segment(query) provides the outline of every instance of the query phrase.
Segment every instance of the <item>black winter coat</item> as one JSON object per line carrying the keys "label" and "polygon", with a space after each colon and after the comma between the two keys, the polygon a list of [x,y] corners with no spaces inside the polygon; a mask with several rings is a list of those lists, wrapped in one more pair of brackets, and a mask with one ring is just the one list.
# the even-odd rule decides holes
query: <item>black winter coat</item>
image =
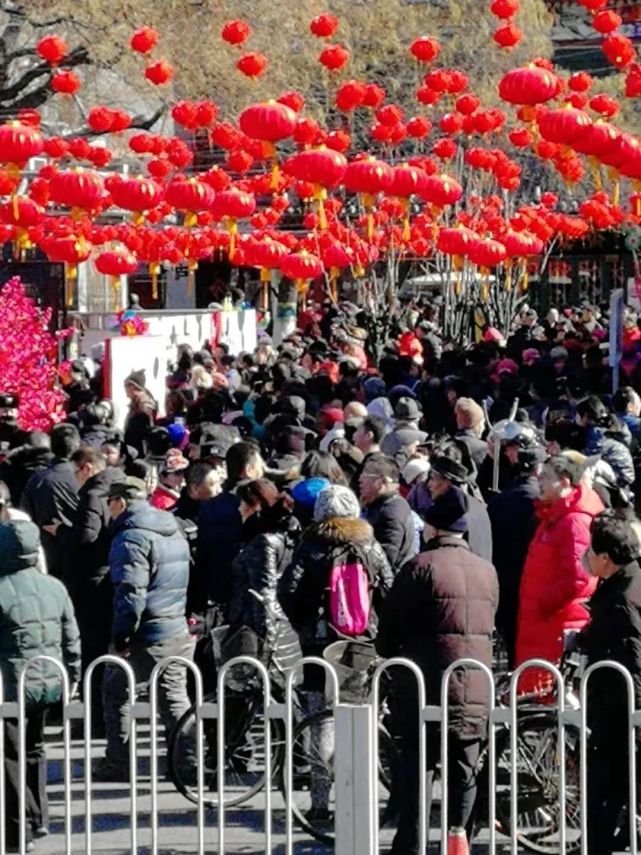
{"label": "black winter coat", "polygon": [[371,526],[362,519],[333,518],[312,525],[305,531],[288,567],[283,574],[278,585],[278,598],[283,610],[299,635],[304,656],[321,656],[324,648],[338,638],[328,622],[328,591],[331,569],[347,556],[354,553],[358,555],[369,574],[372,585],[372,607],[368,634],[375,637],[381,604],[391,585],[393,578],[387,558],[380,544],[375,540]]}
{"label": "black winter coat", "polygon": [[537,525],[534,504],[540,493],[538,482],[534,475],[522,475],[510,488],[496,495],[490,500],[488,511],[492,527],[493,562],[498,577],[500,597],[496,621],[497,627],[503,634],[507,643],[510,660],[513,661],[514,648],[516,636],[520,583],[529,545]]}
{"label": "black winter coat", "polygon": [[372,527],[375,538],[384,550],[393,573],[395,573],[416,555],[415,542],[415,529],[411,509],[407,501],[398,494],[394,493],[379,499],[367,507],[365,515],[367,521]]}
{"label": "black winter coat", "polygon": [[[579,646],[586,653],[589,665],[606,659],[618,662],[630,671],[634,685],[635,703],[637,710],[641,704],[641,568],[636,561],[622,568],[611,577],[600,581],[589,603],[591,619],[579,638]],[[592,673],[588,681],[587,713],[589,726],[606,734],[627,726],[627,697],[625,685],[621,676],[613,670],[605,668]]]}
{"label": "black winter coat", "polygon": [[226,491],[213,498],[202,503],[197,521],[198,535],[195,580],[201,602],[200,609],[206,609],[207,600],[219,605],[226,613],[231,595],[231,565],[241,546],[241,536],[242,522],[239,512],[239,501],[235,494]]}
{"label": "black winter coat", "polygon": [[112,483],[124,477],[119,469],[107,468],[88,480],[79,490],[79,503],[70,526],[59,526],[55,537],[65,556],[63,579],[71,595],[81,629],[91,631],[92,624],[110,627],[113,596],[113,591],[109,574],[109,552],[111,540],[110,521],[107,499]]}
{"label": "black winter coat", "polygon": [[467,447],[470,457],[475,465],[477,470],[479,470],[488,454],[488,449],[487,442],[479,438],[474,431],[470,429],[457,431],[456,436],[456,440],[462,443]]}
{"label": "black winter coat", "polygon": [[[57,521],[67,525],[71,525],[78,503],[78,485],[74,475],[73,465],[68,461],[55,458],[47,469],[35,473],[26,484],[21,503],[21,507],[41,529],[45,525]],[[65,560],[64,553],[56,538],[42,530],[41,536],[49,573],[59,578],[64,574]]]}
{"label": "black winter coat", "polygon": [[8,454],[7,458],[0,468],[0,477],[6,483],[11,495],[12,504],[18,508],[24,489],[28,481],[34,473],[43,471],[48,468],[53,458],[51,451],[46,448],[33,447],[29,445],[24,445],[15,449]]}
{"label": "black winter coat", "polygon": [[[229,610],[230,633],[241,627],[249,627],[265,644],[265,650],[271,653],[279,668],[286,670],[300,658],[300,647],[297,636],[283,612],[277,598],[278,581],[291,561],[294,549],[300,536],[300,526],[291,512],[279,508],[270,514],[251,517],[243,526],[243,536],[251,536],[233,562],[231,569],[231,598]],[[254,591],[262,597],[264,604],[259,601],[250,591]]]}
{"label": "black winter coat", "polygon": [[[464,540],[454,537],[440,537],[429,542],[424,551],[398,573],[383,605],[376,643],[376,650],[386,658],[401,656],[416,662],[424,674],[428,704],[439,704],[442,675],[449,665],[462,658],[473,658],[492,668],[492,641],[498,597],[498,584],[495,570],[491,564],[473,554]],[[449,728],[466,737],[483,736],[487,725],[489,694],[486,677],[475,668],[452,674],[449,685]],[[411,699],[416,697],[416,681],[408,669],[398,669],[395,675],[395,696]]]}

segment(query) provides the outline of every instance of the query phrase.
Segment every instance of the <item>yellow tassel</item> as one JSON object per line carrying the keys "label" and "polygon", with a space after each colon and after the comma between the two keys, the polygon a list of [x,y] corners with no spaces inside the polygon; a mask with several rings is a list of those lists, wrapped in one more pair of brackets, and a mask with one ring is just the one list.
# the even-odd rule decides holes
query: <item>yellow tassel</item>
{"label": "yellow tassel", "polygon": [[198,221],[197,214],[191,211],[186,213],[184,219],[184,223],[185,227],[190,228],[196,226]]}
{"label": "yellow tassel", "polygon": [[159,262],[154,262],[149,264],[149,272],[151,276],[152,288],[152,299],[157,301],[158,297],[158,277],[161,270],[161,266]]}
{"label": "yellow tassel", "polygon": [[616,208],[619,204],[620,198],[620,181],[621,180],[617,179],[614,185],[613,190],[613,194],[612,203]]}
{"label": "yellow tassel", "polygon": [[529,273],[526,268],[524,272],[523,277],[521,284],[520,289],[522,292],[526,292],[528,290],[529,284]]}
{"label": "yellow tassel", "polygon": [[19,221],[19,204],[17,195],[13,195],[12,199],[12,203],[13,217],[15,222],[18,223]]}
{"label": "yellow tassel", "polygon": [[512,288],[512,263],[509,259],[505,264],[505,289],[509,292]]}
{"label": "yellow tassel", "polygon": [[68,263],[65,266],[65,278],[68,280],[74,280],[77,278],[78,270],[77,265]]}
{"label": "yellow tassel", "polygon": [[318,206],[319,226],[321,231],[327,231],[328,225],[327,218],[323,198],[318,199]]}
{"label": "yellow tassel", "polygon": [[411,237],[411,233],[409,216],[405,215],[403,220],[403,224],[402,237],[403,242],[408,242]]}
{"label": "yellow tassel", "polygon": [[231,261],[235,255],[236,237],[238,230],[236,221],[232,219],[229,223],[227,227],[230,237],[229,256],[229,260]]}
{"label": "yellow tassel", "polygon": [[112,289],[112,307],[113,311],[118,311],[120,308],[120,278],[117,276],[110,277],[110,281]]}
{"label": "yellow tassel", "polygon": [[144,224],[145,220],[145,216],[143,212],[134,212],[131,218],[134,225],[139,226]]}
{"label": "yellow tassel", "polygon": [[367,236],[369,241],[372,241],[374,236],[374,215],[370,212],[367,216]]}
{"label": "yellow tassel", "polygon": [[190,261],[188,264],[187,292],[189,296],[193,295],[195,287],[195,272],[198,268],[198,261]]}

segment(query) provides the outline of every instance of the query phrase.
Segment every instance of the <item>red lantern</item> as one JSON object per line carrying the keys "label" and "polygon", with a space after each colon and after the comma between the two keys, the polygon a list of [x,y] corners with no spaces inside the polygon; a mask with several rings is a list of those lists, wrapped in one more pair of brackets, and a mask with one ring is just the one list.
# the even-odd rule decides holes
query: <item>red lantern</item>
{"label": "red lantern", "polygon": [[231,171],[242,175],[246,174],[253,165],[255,161],[251,154],[248,152],[240,149],[229,153],[226,161],[226,165]]}
{"label": "red lantern", "polygon": [[229,151],[240,146],[242,141],[241,136],[237,129],[229,123],[225,122],[221,122],[213,127],[210,134],[211,142],[219,147]]}
{"label": "red lantern", "polygon": [[461,130],[463,123],[463,119],[461,115],[457,113],[446,113],[441,118],[439,122],[439,126],[443,133],[450,135],[453,135],[457,133]]}
{"label": "red lantern", "polygon": [[97,256],[94,263],[96,268],[99,273],[113,277],[117,277],[134,273],[136,271],[138,264],[136,257],[129,251],[124,249],[102,252]]}
{"label": "red lantern", "polygon": [[339,25],[338,19],[334,16],[328,13],[317,16],[310,23],[310,30],[313,35],[320,38],[331,38],[335,33]]}
{"label": "red lantern", "polygon": [[479,107],[481,102],[479,98],[471,93],[467,93],[459,97],[456,102],[456,108],[458,112],[465,116],[473,114]]}
{"label": "red lantern", "polygon": [[211,101],[203,101],[197,103],[196,120],[196,127],[201,128],[210,128],[214,123],[218,114],[218,108],[216,104]]}
{"label": "red lantern", "polygon": [[520,4],[520,0],[493,0],[490,6],[491,13],[497,18],[506,20],[514,17],[519,10]]}
{"label": "red lantern", "polygon": [[372,109],[377,109],[382,104],[386,97],[386,90],[382,87],[373,83],[367,83],[365,89],[365,94],[363,100],[363,105]]}
{"label": "red lantern", "polygon": [[511,143],[519,148],[525,148],[531,145],[533,141],[533,137],[530,131],[524,127],[520,129],[514,129],[510,131],[508,135]]}
{"label": "red lantern", "polygon": [[406,164],[402,164],[393,168],[392,182],[388,190],[390,195],[406,199],[414,195],[420,195],[425,188],[428,177],[426,173],[420,168]]}
{"label": "red lantern", "polygon": [[321,52],[318,60],[325,68],[331,72],[338,72],[346,66],[350,58],[350,53],[342,45],[327,45]]}
{"label": "red lantern", "polygon": [[501,47],[509,50],[515,47],[523,39],[523,31],[513,23],[508,23],[495,31],[492,37],[495,42]]}
{"label": "red lantern", "polygon": [[315,255],[307,252],[303,250],[299,253],[292,253],[284,257],[280,264],[280,268],[283,275],[299,283],[318,278],[323,275],[324,271],[322,261]]}
{"label": "red lantern", "polygon": [[609,62],[617,68],[623,68],[631,64],[636,57],[636,51],[633,42],[627,37],[620,34],[612,33],[602,42],[602,50]]}
{"label": "red lantern", "polygon": [[597,32],[604,34],[608,34],[613,32],[619,28],[623,22],[621,16],[611,10],[601,10],[592,18],[592,25]]}
{"label": "red lantern", "polygon": [[54,91],[60,94],[73,95],[77,93],[81,87],[81,82],[77,75],[71,71],[58,71],[52,76],[51,84]]}
{"label": "red lantern", "polygon": [[195,177],[176,176],[165,188],[165,201],[174,208],[185,213],[185,224],[188,228],[197,224],[197,212],[210,209],[215,199],[215,193],[208,184]]}
{"label": "red lantern", "polygon": [[44,213],[41,207],[33,200],[26,196],[20,196],[16,195],[8,202],[0,206],[0,219],[6,224],[12,225],[21,228],[30,228],[36,226],[42,220]]}
{"label": "red lantern", "polygon": [[42,153],[44,146],[44,141],[39,129],[17,122],[10,122],[0,126],[0,162],[14,164],[19,167],[23,167],[29,159]]}
{"label": "red lantern", "polygon": [[626,76],[625,87],[625,96],[629,98],[635,98],[641,96],[641,66],[635,62],[630,65]]}
{"label": "red lantern", "polygon": [[[68,146],[65,140],[59,137],[51,137],[44,142],[44,151],[50,159],[58,159],[67,155],[68,151]],[[0,151],[2,148],[2,144],[0,140]]]}
{"label": "red lantern", "polygon": [[255,52],[251,52],[243,55],[236,63],[236,67],[242,74],[251,79],[256,79],[264,73],[268,65],[268,59],[261,53]]}
{"label": "red lantern", "polygon": [[589,90],[593,83],[592,77],[587,72],[582,71],[571,74],[568,83],[570,89],[576,92],[585,92]]}
{"label": "red lantern", "polygon": [[160,60],[148,66],[145,71],[145,77],[152,83],[159,86],[167,84],[173,79],[174,73],[174,69],[172,65],[165,60]]}
{"label": "red lantern", "polygon": [[100,175],[92,171],[80,169],[57,172],[52,177],[50,183],[50,193],[52,201],[72,208],[72,212],[91,211],[99,208],[104,196],[105,189],[103,180]]}
{"label": "red lantern", "polygon": [[435,104],[439,99],[441,94],[430,87],[426,85],[423,85],[416,90],[416,99],[422,104],[429,106]]}
{"label": "red lantern", "polygon": [[509,228],[506,233],[501,236],[501,242],[504,246],[508,257],[512,258],[532,256],[540,255],[543,251],[544,247],[543,241],[534,235],[524,231],[517,232]]}
{"label": "red lantern", "polygon": [[357,80],[350,80],[342,84],[338,89],[336,93],[335,101],[337,108],[343,112],[350,112],[363,104],[367,89],[365,84]]}
{"label": "red lantern", "polygon": [[245,21],[238,19],[226,22],[223,26],[221,32],[222,39],[229,44],[235,46],[240,46],[248,39],[251,33],[250,27]]}
{"label": "red lantern", "polygon": [[432,151],[440,160],[449,160],[453,158],[457,152],[458,148],[456,143],[452,139],[446,138],[438,140],[433,146]]}
{"label": "red lantern", "polygon": [[439,230],[437,241],[437,249],[444,254],[461,257],[465,257],[477,235],[472,231],[464,226],[457,228],[443,228]]}
{"label": "red lantern", "polygon": [[130,41],[130,45],[131,49],[139,53],[144,54],[150,53],[158,43],[159,39],[159,33],[152,27],[145,26],[136,30],[132,35]]}
{"label": "red lantern", "polygon": [[374,196],[381,192],[387,192],[391,186],[393,179],[393,168],[387,164],[370,156],[362,159],[353,161],[348,164],[344,174],[343,184],[348,191]]}
{"label": "red lantern", "polygon": [[47,235],[38,241],[38,245],[51,261],[59,263],[65,263],[74,267],[80,263],[85,261],[90,257],[93,246],[83,236],[73,233],[65,235]]}
{"label": "red lantern", "polygon": [[297,113],[300,113],[304,106],[305,100],[302,94],[294,90],[291,90],[283,93],[277,100],[280,103],[284,104]]}
{"label": "red lantern", "polygon": [[343,130],[331,131],[327,136],[326,143],[327,147],[341,153],[348,151],[351,145],[351,139],[350,134]]}
{"label": "red lantern", "polygon": [[431,122],[427,119],[421,116],[417,116],[409,119],[406,125],[408,135],[416,139],[423,139],[428,136],[432,128]]}
{"label": "red lantern", "polygon": [[99,106],[91,109],[88,114],[87,119],[87,123],[89,127],[94,133],[101,134],[111,131],[114,118],[114,111],[104,106]]}
{"label": "red lantern", "polygon": [[542,137],[547,141],[572,147],[573,142],[582,137],[586,130],[593,122],[587,113],[569,106],[562,108],[542,111],[538,118],[538,126]]}
{"label": "red lantern", "polygon": [[620,106],[616,100],[605,94],[598,94],[591,99],[589,103],[590,108],[606,118],[611,119],[619,112]]}
{"label": "red lantern", "polygon": [[63,38],[57,35],[45,36],[39,40],[36,46],[36,51],[43,60],[53,67],[56,67],[64,59],[68,52],[68,48],[67,44]]}
{"label": "red lantern", "polygon": [[194,102],[186,100],[180,100],[172,108],[171,113],[172,117],[176,123],[188,129],[194,129],[197,123],[198,105]]}
{"label": "red lantern", "polygon": [[504,261],[507,255],[506,250],[502,243],[488,238],[477,238],[471,245],[469,249],[468,256],[471,262],[483,268],[491,268],[496,266]]}
{"label": "red lantern", "polygon": [[308,146],[313,144],[319,135],[320,130],[316,121],[309,117],[305,117],[298,120],[293,133],[293,140],[299,145]]}
{"label": "red lantern", "polygon": [[308,182],[326,188],[332,188],[340,184],[345,174],[348,164],[347,160],[344,155],[335,150],[328,148],[320,148],[302,151],[288,158],[283,165],[283,171],[300,181]]}
{"label": "red lantern", "polygon": [[123,178],[118,175],[108,177],[106,186],[116,206],[128,210],[139,213],[155,208],[163,200],[163,188],[153,179],[138,177]]}
{"label": "red lantern", "polygon": [[411,54],[418,62],[425,63],[429,63],[435,60],[439,55],[441,48],[440,44],[436,39],[429,37],[419,37],[412,42],[409,49]]}
{"label": "red lantern", "polygon": [[579,5],[583,6],[586,9],[591,12],[596,12],[599,10],[604,8],[607,4],[609,0],[578,0]]}
{"label": "red lantern", "polygon": [[250,217],[254,212],[256,208],[256,201],[253,195],[236,189],[231,187],[229,190],[223,191],[216,195],[210,208],[215,218],[222,219],[226,217],[232,220],[244,219]]}
{"label": "red lantern", "polygon": [[242,132],[250,138],[273,143],[291,136],[296,127],[297,119],[296,113],[287,106],[276,101],[270,101],[249,106],[240,114],[239,125]]}
{"label": "red lantern", "polygon": [[454,204],[463,196],[463,190],[460,184],[453,177],[446,175],[432,175],[427,178],[425,186],[421,194],[423,200],[440,208]]}
{"label": "red lantern", "polygon": [[502,99],[512,104],[533,106],[547,101],[558,95],[560,83],[558,78],[552,72],[533,65],[523,68],[519,68],[508,71],[501,80],[499,86],[499,94]]}

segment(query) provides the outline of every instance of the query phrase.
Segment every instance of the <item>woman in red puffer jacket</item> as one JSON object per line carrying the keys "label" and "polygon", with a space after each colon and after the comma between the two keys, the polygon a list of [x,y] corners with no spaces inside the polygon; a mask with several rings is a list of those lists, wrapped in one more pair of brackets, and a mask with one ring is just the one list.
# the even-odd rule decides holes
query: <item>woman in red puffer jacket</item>
{"label": "woman in red puffer jacket", "polygon": [[[583,482],[583,466],[561,455],[547,461],[539,476],[541,497],[536,504],[539,524],[528,550],[520,588],[516,657],[517,666],[530,659],[541,658],[557,664],[563,652],[563,634],[565,629],[581,629],[590,620],[585,604],[595,589],[597,580],[589,575],[581,561],[589,545],[591,521],[605,508],[598,495]],[[528,692],[549,687],[552,681],[548,671],[529,668],[520,683],[520,691]]]}

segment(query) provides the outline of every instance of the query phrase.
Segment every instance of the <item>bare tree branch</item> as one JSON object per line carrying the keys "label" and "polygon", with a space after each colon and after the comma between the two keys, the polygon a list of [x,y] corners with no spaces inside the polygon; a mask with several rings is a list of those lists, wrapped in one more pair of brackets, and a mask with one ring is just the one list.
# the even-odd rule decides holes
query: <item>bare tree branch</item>
{"label": "bare tree branch", "polygon": [[[29,98],[29,93],[23,94],[30,85],[41,78],[46,77],[48,86],[52,71],[49,65],[41,63],[29,69],[12,84],[0,90],[0,104],[14,107],[18,102]],[[77,47],[66,58],[65,63],[66,67],[74,67],[85,64],[90,64],[91,60],[86,47]]]}

